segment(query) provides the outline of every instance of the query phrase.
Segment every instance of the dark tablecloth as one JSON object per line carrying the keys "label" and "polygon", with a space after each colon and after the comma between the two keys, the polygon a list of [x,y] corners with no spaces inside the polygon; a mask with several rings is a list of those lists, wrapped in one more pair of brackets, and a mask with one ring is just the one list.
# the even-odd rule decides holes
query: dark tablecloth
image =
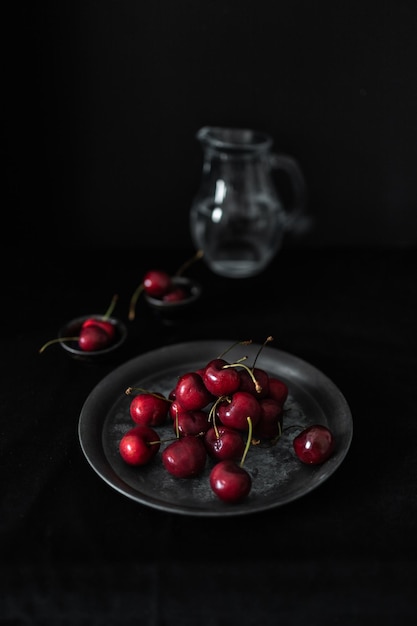
{"label": "dark tablecloth", "polygon": [[[215,277],[201,261],[188,271],[203,283],[203,298],[193,315],[173,326],[164,325],[140,300],[136,321],[128,323],[129,337],[124,349],[108,362],[88,364],[71,359],[58,344],[39,354],[40,345],[55,336],[64,322],[79,315],[104,312],[114,292],[120,294],[116,311],[125,321],[130,294],[148,269],[158,267],[174,272],[191,251],[143,253],[129,250],[75,251],[52,250],[46,253],[9,249],[3,265],[1,365],[0,624],[35,624],[153,624],[215,625],[235,623],[272,625],[367,624],[414,624],[417,617],[416,576],[417,486],[417,360],[416,249],[283,250],[262,276],[237,280]],[[199,339],[249,339],[261,343],[272,334],[275,347],[300,357],[325,373],[343,393],[353,414],[354,434],[348,454],[336,472],[318,488],[291,503],[247,516],[206,518],[164,512],[135,502],[114,490],[91,469],[78,441],[78,420],[85,400],[103,377],[128,360],[160,346]]]}

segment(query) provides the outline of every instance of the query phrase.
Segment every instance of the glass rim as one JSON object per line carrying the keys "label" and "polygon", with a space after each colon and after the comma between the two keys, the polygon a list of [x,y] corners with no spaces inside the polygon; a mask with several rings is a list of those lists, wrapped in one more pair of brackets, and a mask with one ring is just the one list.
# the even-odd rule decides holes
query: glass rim
{"label": "glass rim", "polygon": [[200,142],[213,148],[230,150],[235,151],[240,151],[268,149],[272,146],[272,137],[265,132],[249,128],[237,128],[214,126],[204,126],[198,130],[196,137]]}

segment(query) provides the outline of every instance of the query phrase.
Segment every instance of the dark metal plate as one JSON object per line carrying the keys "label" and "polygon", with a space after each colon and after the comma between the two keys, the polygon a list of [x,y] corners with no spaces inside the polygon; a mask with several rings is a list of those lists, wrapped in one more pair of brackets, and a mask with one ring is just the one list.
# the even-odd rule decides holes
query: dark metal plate
{"label": "dark metal plate", "polygon": [[[79,440],[86,459],[101,478],[120,493],[140,503],[163,511],[196,516],[226,516],[247,514],[270,509],[289,503],[312,491],[332,475],[345,458],[352,440],[353,428],[351,411],[342,393],[329,378],[313,366],[295,356],[268,346],[262,349],[255,365],[282,380],[289,386],[289,396],[285,405],[284,432],[276,445],[251,446],[245,460],[245,467],[251,474],[253,482],[251,494],[240,504],[223,504],[210,489],[208,477],[212,462],[208,459],[205,471],[198,478],[178,479],[166,472],[159,455],[148,466],[138,467],[129,466],[121,459],[118,449],[119,440],[127,430],[135,425],[129,414],[129,407],[132,397],[125,394],[126,387],[133,386],[167,394],[174,388],[178,376],[201,367],[235,343],[217,340],[180,343],[151,351],[129,361],[104,378],[91,392],[82,409],[79,421]],[[336,448],[331,458],[320,466],[305,466],[296,458],[292,446],[292,440],[297,431],[287,427],[292,425],[307,426],[313,423],[323,423],[331,429],[336,439]],[[224,356],[230,362],[247,355],[246,365],[251,366],[260,348],[256,343],[248,346],[237,345]],[[174,436],[173,428],[171,424],[159,428],[162,438]]]}

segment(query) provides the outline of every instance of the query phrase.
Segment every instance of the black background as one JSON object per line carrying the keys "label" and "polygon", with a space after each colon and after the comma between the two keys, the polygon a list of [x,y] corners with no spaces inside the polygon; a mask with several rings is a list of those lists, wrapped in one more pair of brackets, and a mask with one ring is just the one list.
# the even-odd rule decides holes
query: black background
{"label": "black background", "polygon": [[[155,2],[89,0],[9,3],[1,10],[1,106],[3,173],[1,230],[3,323],[0,327],[0,626],[137,626],[194,625],[334,626],[416,624],[416,387],[417,79],[417,5],[414,1],[328,2],[245,0]],[[318,489],[288,506],[240,519],[199,519],[157,511],[124,498],[95,475],[80,449],[77,428],[83,403],[103,377],[130,358],[162,346],[187,341],[251,338],[260,343],[272,334],[276,346],[318,367],[340,388],[352,410],[355,437],[341,468]],[[198,313],[173,326],[162,325],[141,300],[135,323],[126,322],[129,297],[147,270],[160,266],[172,273],[193,253],[188,232],[188,210],[201,176],[201,153],[194,134],[203,125],[244,126],[262,129],[274,136],[275,148],[297,158],[307,182],[313,227],[303,238],[292,238],[261,276],[239,281],[218,278],[201,263],[189,270],[204,286]],[[73,317],[104,312],[114,292],[121,296],[115,313],[128,324],[128,342],[112,362],[89,365],[73,360],[56,344],[39,356],[39,348]]]}
{"label": "black background", "polygon": [[241,126],[264,130],[272,135],[275,149],[297,158],[307,181],[313,228],[303,240],[287,241],[287,245],[407,245],[416,241],[417,156],[416,5],[412,0],[353,2],[248,0],[153,2],[95,0],[64,2],[9,3],[3,16],[2,95],[7,208],[11,225],[3,228],[5,243],[34,242],[43,246],[178,248],[189,244],[188,211],[201,175],[201,152],[194,135],[202,125]]}

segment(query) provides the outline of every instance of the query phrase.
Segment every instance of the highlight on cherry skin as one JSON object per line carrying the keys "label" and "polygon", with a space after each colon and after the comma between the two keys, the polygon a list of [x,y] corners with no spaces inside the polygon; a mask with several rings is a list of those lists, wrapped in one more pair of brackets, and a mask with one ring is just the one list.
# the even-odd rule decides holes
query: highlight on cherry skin
{"label": "highlight on cherry skin", "polygon": [[39,349],[39,353],[43,353],[48,346],[58,343],[73,341],[77,341],[79,349],[85,352],[93,352],[102,350],[110,346],[114,342],[116,330],[115,324],[110,319],[116,305],[119,296],[115,293],[107,310],[103,316],[99,317],[89,317],[83,322],[77,335],[55,338],[48,341]]}

